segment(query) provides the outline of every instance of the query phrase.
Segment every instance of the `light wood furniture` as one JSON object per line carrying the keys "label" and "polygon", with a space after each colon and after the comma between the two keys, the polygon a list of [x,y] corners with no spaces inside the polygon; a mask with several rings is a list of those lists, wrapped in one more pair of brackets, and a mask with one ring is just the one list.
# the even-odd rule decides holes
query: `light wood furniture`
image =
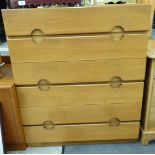
{"label": "light wood furniture", "polygon": [[141,111],[146,62],[146,57],[148,42],[148,37],[147,33],[150,27],[150,20],[151,8],[147,5],[135,5],[115,5],[95,7],[65,8],[48,9],[4,10],[3,15],[6,32],[8,37],[8,41],[16,86],[17,90],[26,142],[30,145],[38,143],[42,144],[51,142],[56,143],[78,142],[91,141],[138,139],[139,135]]}
{"label": "light wood furniture", "polygon": [[152,15],[151,13],[150,19],[151,17],[150,24],[150,32],[149,33],[151,38],[152,32],[152,27],[154,18],[155,4],[155,0],[137,0],[137,3],[143,4],[147,4],[151,5]]}
{"label": "light wood furniture", "polygon": [[153,140],[155,140],[155,80],[154,82],[155,74],[155,40],[150,40],[149,42],[149,46],[148,53],[149,61],[148,68],[149,68],[147,76],[147,81],[146,86],[145,97],[144,104],[145,102],[144,113],[144,121],[142,131],[142,136],[141,143],[144,145],[148,145],[149,142]]}
{"label": "light wood furniture", "polygon": [[5,145],[7,150],[15,150],[24,149],[26,148],[26,144],[24,139],[24,135],[22,127],[21,119],[20,114],[18,102],[15,88],[12,73],[11,66],[7,64],[6,66],[2,68],[2,71],[4,76],[1,80],[0,78],[0,101],[2,106],[2,110],[4,127],[4,135]]}
{"label": "light wood furniture", "polygon": [[153,0],[137,0],[137,3],[146,4],[150,4],[151,5],[153,10],[155,10],[155,1]]}

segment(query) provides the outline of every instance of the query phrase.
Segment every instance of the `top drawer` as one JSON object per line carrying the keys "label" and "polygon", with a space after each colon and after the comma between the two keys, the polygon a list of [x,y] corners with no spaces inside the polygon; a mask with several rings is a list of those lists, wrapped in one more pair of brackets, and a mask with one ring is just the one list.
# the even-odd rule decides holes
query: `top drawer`
{"label": "top drawer", "polygon": [[6,32],[8,36],[31,35],[33,31],[37,29],[41,30],[44,35],[61,34],[98,33],[107,32],[117,32],[117,28],[115,31],[115,27],[122,27],[122,31],[144,31],[149,30],[150,26],[150,22],[151,8],[149,5],[142,5],[136,4],[132,5],[131,4],[127,5],[114,5],[90,7],[68,8],[58,8],[46,9],[48,8],[40,9],[27,9],[7,10],[3,10],[3,16],[5,27]]}

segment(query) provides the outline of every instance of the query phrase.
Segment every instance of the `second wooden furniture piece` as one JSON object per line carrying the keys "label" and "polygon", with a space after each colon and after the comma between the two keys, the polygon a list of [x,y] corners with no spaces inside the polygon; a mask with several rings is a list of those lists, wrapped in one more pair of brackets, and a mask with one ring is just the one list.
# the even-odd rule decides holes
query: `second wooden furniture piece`
{"label": "second wooden furniture piece", "polygon": [[145,115],[144,116],[144,120],[142,132],[142,136],[141,143],[144,145],[148,145],[149,142],[153,140],[155,140],[155,40],[150,40],[149,43],[149,49],[148,54],[149,60],[148,69],[149,67],[147,78],[145,97],[144,103],[145,103],[144,111]]}
{"label": "second wooden furniture piece", "polygon": [[5,145],[7,150],[12,150],[25,149],[26,147],[23,130],[22,127],[20,114],[18,102],[15,88],[13,79],[11,65],[7,64],[2,69],[2,71],[4,76],[1,80],[0,78],[0,101],[2,108],[3,119],[4,127],[4,135]]}
{"label": "second wooden furniture piece", "polygon": [[146,62],[146,57],[148,42],[148,37],[147,33],[150,27],[150,6],[146,5],[136,5],[117,5],[97,7],[64,8],[46,9],[32,9],[4,10],[3,15],[8,41],[15,82],[17,90],[26,142],[30,145],[37,143],[57,143],[112,140],[125,140],[138,139],[139,135],[141,111]]}

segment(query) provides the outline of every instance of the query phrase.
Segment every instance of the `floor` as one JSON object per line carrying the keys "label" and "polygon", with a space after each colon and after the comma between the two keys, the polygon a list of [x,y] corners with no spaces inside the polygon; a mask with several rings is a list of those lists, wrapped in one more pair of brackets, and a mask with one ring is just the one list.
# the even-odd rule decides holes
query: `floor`
{"label": "floor", "polygon": [[137,143],[116,144],[109,144],[83,145],[72,145],[61,147],[62,146],[50,147],[38,147],[28,148],[27,150],[23,151],[12,151],[7,153],[10,154],[155,154],[155,141],[146,146],[142,146],[139,142]]}
{"label": "floor", "polygon": [[6,153],[8,154],[61,154],[62,152],[62,146],[53,146],[55,147],[49,146],[51,147],[30,147],[26,149],[28,150],[22,151],[10,151]]}

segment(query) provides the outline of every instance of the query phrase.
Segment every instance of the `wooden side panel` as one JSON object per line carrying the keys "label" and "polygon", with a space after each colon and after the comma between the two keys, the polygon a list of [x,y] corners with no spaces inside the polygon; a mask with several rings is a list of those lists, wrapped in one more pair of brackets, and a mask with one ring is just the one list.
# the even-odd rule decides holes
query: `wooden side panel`
{"label": "wooden side panel", "polygon": [[[146,58],[148,42],[148,38],[147,34],[125,34],[123,39],[116,41],[113,40],[113,35],[109,35],[105,34],[107,35],[93,35],[89,36],[89,35],[82,36],[50,37],[41,37],[43,39],[41,42],[37,43],[32,40],[32,38],[20,38],[8,39],[8,41],[12,63],[32,62],[36,62],[59,61],[64,61],[83,60],[110,59],[133,58]],[[115,34],[115,36],[119,36],[119,34]],[[39,37],[41,36],[37,36],[36,39]]]}
{"label": "wooden side panel", "polygon": [[75,107],[74,102],[72,106],[65,106],[45,107],[38,107],[20,108],[21,113],[23,125],[34,125],[43,124],[45,121],[50,120],[55,124],[59,124],[80,123],[86,123],[103,122],[107,122],[111,120],[113,118],[117,118],[121,121],[131,121],[140,120],[141,110],[141,103],[118,103],[100,104],[84,105],[76,106]]}
{"label": "wooden side panel", "polygon": [[149,122],[148,127],[149,131],[155,131],[155,107],[153,107],[151,108],[150,109]]}
{"label": "wooden side panel", "polygon": [[32,31],[36,29],[40,29],[44,34],[63,34],[84,33],[92,33],[107,32],[111,32],[115,26],[122,26],[125,31],[140,31],[149,30],[150,22],[151,7],[148,5],[140,5],[136,4],[132,5],[116,5],[93,7],[66,8],[38,9],[25,9],[3,10],[3,17],[7,36],[30,35],[31,35]]}
{"label": "wooden side panel", "polygon": [[78,141],[84,141],[103,140],[114,140],[133,139],[138,139],[139,135],[139,123],[137,122],[133,123],[121,123],[120,126],[116,127],[111,127],[107,124],[97,124],[77,125],[66,125],[54,126],[56,127],[52,130],[47,130],[40,126],[28,127],[24,127],[24,129],[26,137],[26,142],[28,143],[53,142],[66,142],[73,141],[71,142]]}
{"label": "wooden side panel", "polygon": [[2,105],[2,110],[4,126],[4,133],[6,145],[7,150],[16,150],[25,149],[26,147],[24,136],[19,109],[18,103],[17,96],[14,85],[12,73],[10,65],[6,65],[2,68],[2,72],[3,72],[5,76],[1,79],[0,80],[0,102]]}
{"label": "wooden side panel", "polygon": [[15,90],[10,87],[2,90],[1,88],[0,91],[0,101],[2,104],[2,110],[4,126],[4,133],[6,145],[7,150],[25,149],[26,147],[23,130],[22,127],[21,121],[18,120],[20,120],[19,109],[16,107],[17,105],[16,97],[13,91]]}
{"label": "wooden side panel", "polygon": [[11,147],[10,145],[11,149],[14,149],[19,150],[26,149],[25,136],[23,130],[21,116],[20,112],[19,105],[17,97],[16,89],[14,85],[13,84],[12,89],[8,90],[10,91],[11,103],[12,108],[14,116],[15,121],[14,124],[14,128],[16,125],[16,133],[18,136],[18,144],[16,147],[15,143],[11,145],[14,145]]}
{"label": "wooden side panel", "polygon": [[[153,87],[152,91],[151,102],[151,107],[155,107],[155,80],[153,80],[152,87]],[[152,78],[153,78],[153,77],[152,76]]]}
{"label": "wooden side panel", "polygon": [[139,82],[135,83],[123,83],[121,87],[117,88],[113,88],[108,84],[101,84],[95,85],[97,84],[83,85],[59,86],[51,86],[49,90],[47,91],[42,91],[36,87],[18,87],[17,90],[20,107],[43,106],[72,106],[76,106],[81,105],[81,106],[85,105],[100,104],[105,104],[112,103],[110,104],[121,103],[140,103],[142,102],[143,90],[143,82]]}
{"label": "wooden side panel", "polygon": [[146,63],[146,59],[123,59],[119,60],[107,60],[101,61],[103,60],[89,61],[81,61],[59,62],[54,62],[34,63],[30,63],[12,64],[13,68],[14,78],[16,85],[31,84],[38,84],[38,83],[41,79],[45,79],[49,81],[51,83],[66,83],[97,82],[109,82],[112,78],[116,76],[120,77],[123,81],[134,80],[144,80]]}

